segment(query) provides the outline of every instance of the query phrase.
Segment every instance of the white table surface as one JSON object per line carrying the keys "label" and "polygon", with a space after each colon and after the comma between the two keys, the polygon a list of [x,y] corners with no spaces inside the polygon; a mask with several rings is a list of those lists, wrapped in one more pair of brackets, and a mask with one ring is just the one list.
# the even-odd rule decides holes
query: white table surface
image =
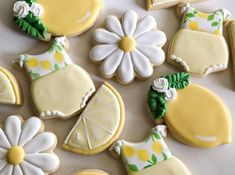
{"label": "white table surface", "polygon": [[[3,122],[6,117],[11,114],[21,114],[25,119],[35,114],[30,103],[30,85],[29,80],[25,72],[10,63],[22,53],[39,54],[48,49],[50,44],[38,41],[27,36],[18,30],[12,21],[12,10],[13,0],[0,0],[0,65],[10,70],[17,78],[23,88],[25,102],[22,107],[6,106],[0,106],[0,122]],[[70,49],[69,54],[75,63],[86,69],[92,77],[97,87],[105,80],[98,75],[98,66],[94,64],[89,60],[88,55],[89,51],[93,45],[91,41],[91,34],[94,29],[101,26],[106,16],[112,14],[120,16],[125,11],[129,9],[133,9],[141,16],[152,15],[156,18],[159,28],[167,33],[168,40],[172,38],[179,28],[180,22],[175,15],[174,8],[148,12],[145,9],[145,4],[144,0],[104,0],[104,8],[95,26],[83,35],[69,39],[70,43]],[[126,109],[126,123],[121,138],[129,141],[138,142],[143,141],[150,131],[154,124],[147,109],[147,93],[150,85],[154,78],[160,75],[176,72],[176,68],[166,63],[156,69],[152,78],[146,81],[141,81],[137,80],[130,85],[126,86],[118,84],[115,79],[107,80],[122,94]],[[191,171],[193,175],[235,175],[235,147],[234,143],[216,148],[212,149],[200,149],[184,145],[175,139],[170,134],[165,140],[171,150],[172,154],[179,158]],[[54,132],[58,137],[58,144],[56,152],[59,156],[61,161],[60,169],[54,174],[59,175],[69,175],[75,171],[86,168],[96,168],[104,170],[113,175],[123,175],[127,174],[122,162],[113,158],[108,151],[92,156],[83,156],[62,150],[60,146],[63,142],[66,136],[75,123],[78,117],[65,120],[54,119],[45,121],[46,130]],[[235,83],[231,66],[226,70],[219,73],[215,73],[205,78],[192,78],[192,82],[200,84],[210,89],[220,96],[226,103],[232,115],[235,116]],[[206,2],[195,4],[201,11],[212,11],[223,7],[228,9],[231,13],[235,15],[235,0],[210,0]],[[235,129],[232,130],[234,135]]]}

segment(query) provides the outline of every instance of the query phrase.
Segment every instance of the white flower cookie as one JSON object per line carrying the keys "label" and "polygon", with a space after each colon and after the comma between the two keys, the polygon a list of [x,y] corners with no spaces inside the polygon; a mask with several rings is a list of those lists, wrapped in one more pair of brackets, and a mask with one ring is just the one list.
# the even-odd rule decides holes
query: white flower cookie
{"label": "white flower cookie", "polygon": [[95,22],[98,17],[100,12],[103,5],[102,0],[59,0],[61,1],[55,0],[17,0],[14,4],[13,9],[14,21],[18,27],[28,34],[41,40],[45,40],[47,41],[51,39],[51,36],[73,36],[78,35],[84,32],[90,28]]}
{"label": "white flower cookie", "polygon": [[49,132],[44,132],[44,126],[41,120],[36,117],[32,117],[27,120],[23,122],[22,118],[16,115],[12,115],[7,118],[4,125],[4,129],[0,128],[0,174],[3,175],[46,175],[50,174],[54,172],[58,169],[60,163],[59,159],[53,152],[53,150],[56,146],[57,142],[57,138],[53,133]]}
{"label": "white flower cookie", "polygon": [[90,55],[91,60],[98,62],[102,62],[100,69],[103,76],[110,78],[116,75],[117,79],[122,83],[127,84],[134,80],[135,76],[137,76],[142,79],[150,77],[153,73],[153,66],[161,65],[165,59],[165,54],[161,47],[166,43],[166,35],[161,31],[157,29],[157,25],[154,17],[150,16],[145,17],[139,20],[137,14],[133,11],[128,11],[122,16],[121,20],[114,16],[107,17],[104,24],[105,28],[103,29],[97,29],[93,34],[93,40],[97,45],[91,50]]}

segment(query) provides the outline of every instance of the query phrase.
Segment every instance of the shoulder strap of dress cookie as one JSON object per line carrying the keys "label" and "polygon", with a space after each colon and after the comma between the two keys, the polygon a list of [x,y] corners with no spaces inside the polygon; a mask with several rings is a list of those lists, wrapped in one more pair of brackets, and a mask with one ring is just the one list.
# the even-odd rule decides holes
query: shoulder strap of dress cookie
{"label": "shoulder strap of dress cookie", "polygon": [[152,127],[152,132],[155,133],[159,133],[162,137],[166,137],[167,135],[167,126],[165,125],[159,125],[155,126],[153,129]]}
{"label": "shoulder strap of dress cookie", "polygon": [[123,144],[123,141],[121,140],[116,141],[110,148],[109,151],[110,151],[118,155],[119,157],[121,154],[121,148]]}
{"label": "shoulder strap of dress cookie", "polygon": [[231,15],[230,11],[224,8],[223,8],[218,11],[221,11],[223,15],[223,18],[225,21],[228,20]]}
{"label": "shoulder strap of dress cookie", "polygon": [[177,16],[180,17],[185,14],[188,10],[188,9],[192,8],[190,5],[190,3],[182,3],[184,4],[179,4],[176,9]]}
{"label": "shoulder strap of dress cookie", "polygon": [[56,37],[54,41],[54,44],[58,44],[62,46],[63,48],[67,50],[68,48],[69,50],[69,43],[66,37],[62,36],[64,37]]}

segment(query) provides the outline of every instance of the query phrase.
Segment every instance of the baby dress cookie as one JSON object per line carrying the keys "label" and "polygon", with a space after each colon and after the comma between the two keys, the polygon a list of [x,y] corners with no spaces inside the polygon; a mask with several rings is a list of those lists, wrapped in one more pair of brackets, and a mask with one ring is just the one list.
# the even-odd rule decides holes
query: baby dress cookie
{"label": "baby dress cookie", "polygon": [[172,135],[180,141],[186,144],[197,147],[206,148],[214,147],[223,144],[231,143],[232,120],[229,112],[223,101],[219,97],[209,90],[201,86],[189,82],[189,75],[185,73],[177,73],[175,74],[162,77],[155,80],[151,86],[148,95],[148,105],[154,120],[158,123],[159,119],[163,119]]}
{"label": "baby dress cookie", "polygon": [[117,140],[123,128],[125,119],[124,105],[121,97],[117,91],[109,84],[105,82],[91,99],[83,111],[74,127],[69,134],[66,139],[62,147],[65,149],[76,153],[88,155],[100,153],[110,146],[113,142]]}
{"label": "baby dress cookie", "polygon": [[21,117],[14,115],[7,117],[4,126],[4,128],[0,128],[0,174],[3,175],[47,175],[55,172],[58,168],[60,163],[59,159],[53,151],[56,146],[57,142],[57,138],[53,133],[44,131],[44,126],[41,120],[36,117],[32,117],[25,121],[23,121]]}
{"label": "baby dress cookie", "polygon": [[235,77],[235,21],[230,21],[232,22],[229,22],[228,30],[229,38],[230,49],[232,58],[233,69],[234,75],[234,79]]}
{"label": "baby dress cookie", "polygon": [[229,53],[227,44],[223,36],[223,26],[224,20],[228,19],[229,13],[226,9],[221,9],[211,13],[203,13],[196,9],[190,6],[190,4],[183,4],[185,5],[180,5],[178,10],[183,14],[181,29],[177,33],[171,42],[168,51],[168,58],[167,58],[169,62],[182,68],[186,71],[193,75],[202,76],[207,75],[211,73],[221,71],[227,68],[228,64],[229,57]]}
{"label": "baby dress cookie", "polygon": [[42,54],[38,55],[31,55],[25,54],[20,56],[18,61],[20,66],[25,68],[31,80],[31,91],[33,103],[37,112],[42,119],[58,117],[64,119],[72,116],[80,112],[80,110],[84,108],[89,98],[95,91],[95,87],[88,73],[80,67],[74,64],[69,56],[66,52],[64,48],[67,44],[66,38],[62,37],[60,38],[56,38],[53,44],[50,49],[46,52]]}
{"label": "baby dress cookie", "polygon": [[73,36],[78,35],[84,32],[90,28],[95,22],[98,17],[100,12],[103,5],[101,0],[47,0],[17,0],[13,7],[14,21],[18,27],[28,34],[42,40],[50,40],[51,36]]}
{"label": "baby dress cookie", "polygon": [[152,16],[148,16],[143,18],[139,20],[137,14],[133,11],[128,11],[122,16],[121,20],[114,16],[110,16],[105,19],[104,29],[97,29],[93,34],[93,39],[96,44],[93,48],[90,53],[90,58],[95,62],[102,62],[100,69],[101,74],[106,78],[110,78],[116,76],[118,80],[122,83],[127,84],[134,80],[135,76],[139,77],[140,79],[144,79],[150,77],[153,73],[153,66],[157,66],[162,64],[165,59],[165,54],[161,47],[166,43],[166,35],[161,31],[157,29],[156,20]]}
{"label": "baby dress cookie", "polygon": [[100,170],[94,169],[89,169],[87,170],[82,170],[77,172],[71,175],[109,175],[109,174]]}
{"label": "baby dress cookie", "polygon": [[140,143],[133,143],[122,140],[117,141],[110,149],[113,153],[115,153],[122,158],[127,170],[129,175],[188,175],[192,174],[189,171],[181,161],[174,157],[172,155],[169,149],[164,141],[162,137],[166,135],[163,131],[167,128],[163,125],[159,125],[152,129],[150,136],[144,141]]}
{"label": "baby dress cookie", "polygon": [[7,104],[20,105],[24,102],[23,101],[21,93],[21,90],[19,85],[16,79],[15,78],[9,71],[2,67],[0,67],[0,103],[3,104]]}

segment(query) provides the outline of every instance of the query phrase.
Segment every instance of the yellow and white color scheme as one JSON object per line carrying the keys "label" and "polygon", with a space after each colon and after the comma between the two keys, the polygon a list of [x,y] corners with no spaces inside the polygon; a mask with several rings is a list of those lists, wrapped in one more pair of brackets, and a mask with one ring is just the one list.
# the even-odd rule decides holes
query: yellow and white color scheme
{"label": "yellow and white color scheme", "polygon": [[25,68],[28,74],[32,81],[31,84],[31,92],[34,105],[41,118],[51,118],[56,117],[63,118],[67,118],[72,116],[79,112],[83,108],[85,107],[86,103],[91,95],[95,92],[95,87],[88,73],[80,67],[72,63],[71,59],[66,52],[64,48],[67,44],[66,40],[63,36],[62,38],[56,38],[50,50],[40,55],[31,55],[25,54],[20,56],[18,61],[20,66]]}
{"label": "yellow and white color scheme", "polygon": [[62,147],[67,150],[77,153],[86,155],[95,154],[101,152],[110,146],[113,142],[117,140],[122,131],[125,119],[124,106],[122,99],[118,92],[110,85],[108,83],[104,83],[96,93],[91,99],[83,111],[74,127],[69,134],[66,139]]}
{"label": "yellow and white color scheme", "polygon": [[27,120],[23,122],[22,118],[16,115],[12,115],[7,118],[4,125],[4,129],[0,128],[0,175],[26,175],[30,174],[37,175],[46,175],[50,174],[54,172],[58,169],[60,162],[58,157],[53,151],[56,146],[57,142],[57,138],[53,133],[49,132],[44,132],[44,126],[41,120],[36,117],[32,117]]}
{"label": "yellow and white color scheme", "polygon": [[182,21],[181,28],[175,36],[171,42],[168,52],[168,61],[171,63],[179,66],[193,75],[200,76],[204,76],[214,72],[218,72],[227,68],[229,57],[229,53],[227,44],[222,34],[223,32],[223,24],[225,20],[227,20],[230,14],[226,9],[221,9],[211,13],[204,13],[190,6],[190,4],[182,4],[184,5],[179,5],[178,10],[183,16]]}
{"label": "yellow and white color scheme", "polygon": [[152,129],[150,136],[143,142],[139,143],[132,143],[122,140],[117,141],[110,149],[110,150],[121,156],[129,174],[132,175],[147,175],[145,174],[152,175],[190,175],[190,174],[186,167],[179,160],[172,156],[170,151],[167,146],[162,137],[161,134],[165,135],[164,131],[167,127],[160,125]]}
{"label": "yellow and white color scheme", "polygon": [[232,58],[233,69],[234,75],[234,80],[235,78],[235,21],[231,21],[229,24],[228,29],[229,39],[230,49],[232,56],[231,54]]}
{"label": "yellow and white color scheme", "polygon": [[100,170],[94,169],[88,169],[86,170],[82,170],[77,172],[71,175],[109,175],[109,174]]}
{"label": "yellow and white color scheme", "polygon": [[21,90],[17,81],[15,78],[9,71],[2,67],[0,67],[0,103],[4,104],[21,105],[23,102],[22,96],[21,94]]}

